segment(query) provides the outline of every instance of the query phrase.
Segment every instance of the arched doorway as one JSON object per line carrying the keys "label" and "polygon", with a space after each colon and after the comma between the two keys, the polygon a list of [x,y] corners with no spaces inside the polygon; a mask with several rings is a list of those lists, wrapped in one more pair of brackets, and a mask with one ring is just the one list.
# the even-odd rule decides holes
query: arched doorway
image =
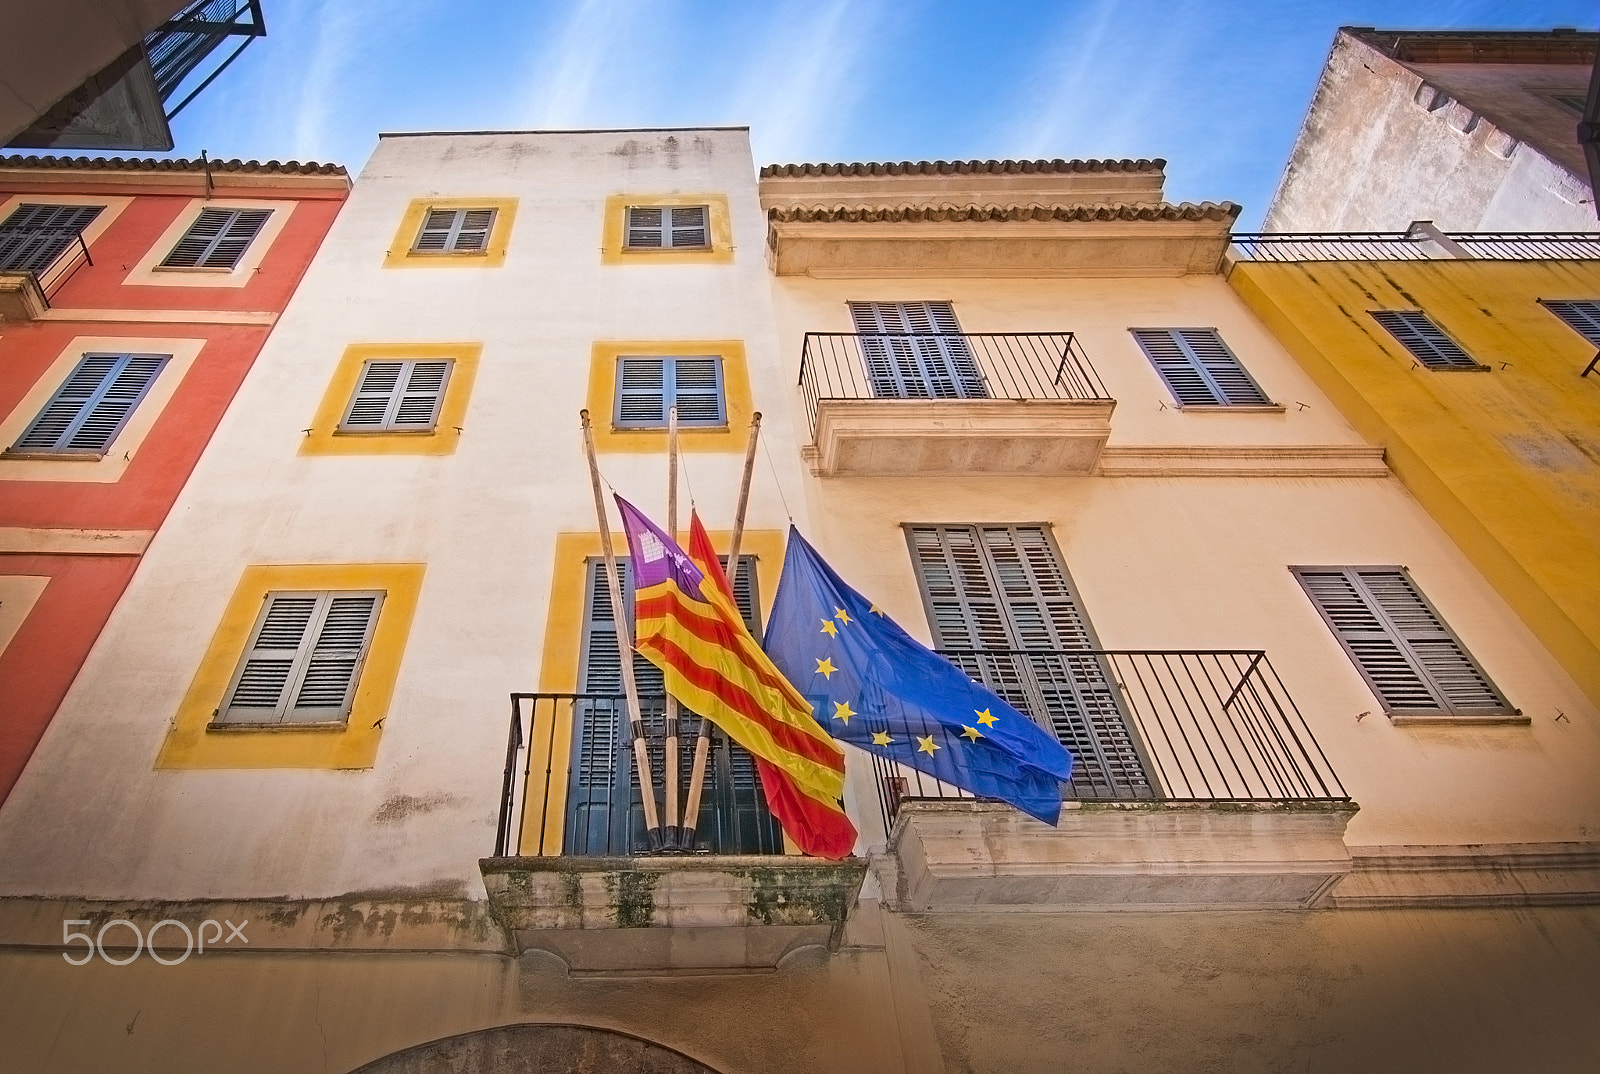
{"label": "arched doorway", "polygon": [[613,1071],[631,1074],[719,1074],[714,1069],[662,1045],[616,1031],[566,1024],[520,1024],[491,1028],[444,1038],[398,1051],[360,1067],[351,1074],[608,1074]]}

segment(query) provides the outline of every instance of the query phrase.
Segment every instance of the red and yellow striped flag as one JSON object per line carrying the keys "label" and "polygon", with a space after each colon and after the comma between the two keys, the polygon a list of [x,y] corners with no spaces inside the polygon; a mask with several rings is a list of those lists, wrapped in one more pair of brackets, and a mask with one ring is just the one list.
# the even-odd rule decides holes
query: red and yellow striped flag
{"label": "red and yellow striped flag", "polygon": [[743,624],[709,542],[695,517],[691,528],[699,530],[700,555],[693,559],[627,501],[617,497],[633,561],[637,650],[663,671],[668,691],[689,710],[711,720],[757,759],[769,807],[787,833],[807,853],[836,859],[850,854],[856,834],[838,801],[843,793],[844,751],[814,720],[811,706],[777,670]]}

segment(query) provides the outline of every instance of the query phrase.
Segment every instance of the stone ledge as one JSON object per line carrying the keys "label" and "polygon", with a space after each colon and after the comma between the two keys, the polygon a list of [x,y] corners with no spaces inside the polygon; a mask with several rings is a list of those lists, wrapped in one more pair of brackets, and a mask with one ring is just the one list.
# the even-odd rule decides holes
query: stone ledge
{"label": "stone ledge", "polygon": [[1331,891],[1329,903],[1339,908],[1519,906],[1530,905],[1600,904],[1600,843],[1556,842],[1551,843],[1352,847],[1352,869]]}
{"label": "stone ledge", "polygon": [[654,857],[513,857],[481,859],[480,866],[493,911],[520,953],[536,950],[557,957],[569,972],[611,975],[772,971],[785,958],[804,948],[836,949],[867,872],[865,860],[834,862],[791,856],[664,856]]}
{"label": "stone ledge", "polygon": [[902,803],[889,844],[901,866],[895,908],[914,912],[1301,909],[1319,905],[1332,885],[1351,869],[1342,833],[1357,807],[1349,803],[1234,804],[1230,803],[1070,803],[1053,829],[1001,803],[970,801],[913,801]]}
{"label": "stone ledge", "polygon": [[[1246,476],[1293,477],[1390,477],[1383,447],[1328,445],[1230,445],[1226,446],[1160,445],[1107,446],[1100,455],[1098,474],[1108,477],[1223,477]],[[1227,413],[1235,408],[1217,407],[1205,412]],[[1184,413],[1200,413],[1200,408],[1192,408]]]}
{"label": "stone ledge", "polygon": [[25,322],[39,319],[49,309],[48,302],[31,273],[0,272],[0,322]]}

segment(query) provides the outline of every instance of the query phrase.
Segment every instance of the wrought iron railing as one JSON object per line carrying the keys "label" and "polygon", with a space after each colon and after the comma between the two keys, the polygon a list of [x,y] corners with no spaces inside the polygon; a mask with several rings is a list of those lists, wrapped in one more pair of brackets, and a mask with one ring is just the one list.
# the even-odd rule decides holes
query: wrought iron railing
{"label": "wrought iron railing", "polygon": [[[1349,797],[1264,651],[1005,650],[945,650],[942,654],[1055,735],[1075,754],[1074,771],[1062,794],[1074,800],[1269,803],[1347,802]],[[886,826],[903,800],[963,798],[973,795],[899,764],[874,756],[874,769]]]}
{"label": "wrought iron railing", "polygon": [[145,49],[161,100],[164,104],[173,98],[187,79],[229,39],[238,39],[237,47],[210,71],[201,82],[176,105],[165,111],[167,119],[173,118],[233,62],[250,42],[266,33],[259,0],[198,0],[145,38]]}
{"label": "wrought iron railing", "polygon": [[[1450,257],[1430,235],[1422,232],[1369,233],[1240,233],[1232,236],[1232,253],[1237,260],[1285,262],[1367,260],[1430,260]],[[1600,260],[1600,233],[1494,233],[1449,233],[1443,236],[1472,258],[1494,260]]]}
{"label": "wrought iron railing", "polygon": [[[9,228],[0,234],[0,243],[15,256],[0,260],[0,273],[24,273],[32,277],[46,303],[81,266],[94,264],[80,228],[41,228]],[[48,250],[59,245],[61,250],[47,263],[38,265],[39,256],[49,256]],[[32,265],[27,268],[6,268],[11,263]],[[33,251],[36,256],[26,257],[27,251]]]}
{"label": "wrought iron railing", "polygon": [[1026,400],[1109,400],[1109,394],[1072,333],[806,333],[798,382],[815,432],[818,403],[830,400],[899,399],[927,401],[977,399]]}
{"label": "wrought iron railing", "polygon": [[[514,693],[494,855],[635,855],[649,852],[624,694]],[[769,813],[750,756],[713,729],[693,852],[724,854],[782,854],[782,832]],[[658,809],[662,803],[663,758],[665,739],[665,696],[644,695],[641,702]],[[680,713],[679,800],[686,800],[700,720],[696,715]]]}

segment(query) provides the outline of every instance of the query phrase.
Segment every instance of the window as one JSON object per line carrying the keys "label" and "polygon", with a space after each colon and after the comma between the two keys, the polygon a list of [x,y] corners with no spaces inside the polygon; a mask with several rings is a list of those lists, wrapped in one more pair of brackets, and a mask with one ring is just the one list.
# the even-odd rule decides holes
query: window
{"label": "window", "polygon": [[682,356],[678,357],[624,357],[618,359],[614,423],[617,428],[665,428],[668,423],[668,409],[676,405],[681,426],[724,426],[727,422],[724,402],[721,358],[714,356]]}
{"label": "window", "polygon": [[1516,714],[1420,591],[1403,567],[1294,567],[1293,573],[1390,715],[1500,716]]}
{"label": "window", "polygon": [[1132,333],[1180,406],[1271,406],[1271,402],[1213,328],[1164,328],[1160,329],[1131,329]]}
{"label": "window", "polygon": [[9,451],[13,453],[34,453],[99,456],[106,453],[171,356],[144,354],[86,354]]}
{"label": "window", "polygon": [[1590,345],[1600,348],[1600,300],[1540,300],[1541,304],[1586,340]]}
{"label": "window", "polygon": [[1482,370],[1488,368],[1479,364],[1422,312],[1412,311],[1370,311],[1372,316],[1425,367],[1438,370],[1462,369],[1467,370]]}
{"label": "window", "polygon": [[967,337],[963,334],[950,302],[851,302],[849,306],[874,398],[986,398],[990,397]]}
{"label": "window", "polygon": [[378,591],[332,592],[281,591],[269,592],[215,721],[219,724],[343,723],[346,719],[385,593]]}
{"label": "window", "polygon": [[910,550],[937,644],[956,665],[1052,732],[1076,757],[1072,777],[1062,792],[1072,798],[1150,798],[1154,792],[1106,658],[1095,654],[1071,655],[1071,651],[1099,649],[1091,624],[1047,528],[1036,525],[908,525]]}
{"label": "window", "polygon": [[0,224],[0,271],[43,273],[78,239],[84,229],[100,215],[104,207],[23,203]]}
{"label": "window", "polygon": [[205,208],[158,267],[164,269],[213,269],[227,271],[234,269],[271,215],[271,209],[252,209]]}
{"label": "window", "polygon": [[495,208],[464,208],[460,209],[429,209],[412,248],[415,253],[460,253],[481,254],[487,252],[497,212]]}
{"label": "window", "polygon": [[674,207],[656,207],[632,206],[627,207],[626,249],[704,249],[709,247],[708,205]]}
{"label": "window", "polygon": [[431,431],[435,426],[453,365],[450,359],[429,360],[375,360],[364,363],[359,382],[339,425],[340,432]]}

